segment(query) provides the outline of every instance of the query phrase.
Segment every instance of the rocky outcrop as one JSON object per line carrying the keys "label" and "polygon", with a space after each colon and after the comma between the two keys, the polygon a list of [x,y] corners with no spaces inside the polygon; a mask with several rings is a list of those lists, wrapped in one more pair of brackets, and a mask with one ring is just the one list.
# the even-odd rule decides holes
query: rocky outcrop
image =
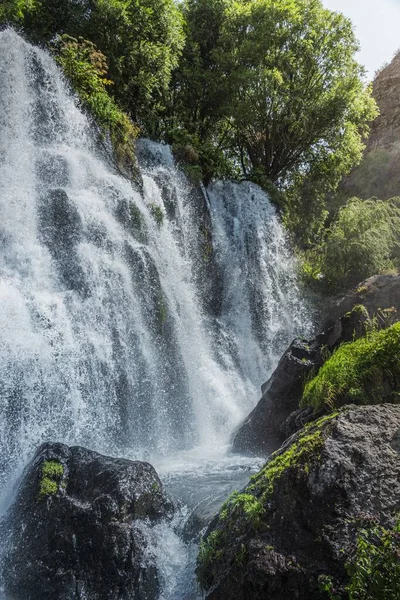
{"label": "rocky outcrop", "polygon": [[121,600],[134,597],[139,600],[151,600],[159,597],[157,570],[146,549],[146,541],[139,525],[143,519],[155,522],[170,515],[172,508],[163,491],[161,483],[153,467],[147,463],[106,457],[83,448],[49,443],[42,445],[25,471],[15,499],[2,525],[3,539],[8,536],[7,551],[2,568],[7,597],[16,600],[79,600],[84,598],[92,600]]}
{"label": "rocky outcrop", "polygon": [[366,148],[363,160],[343,181],[339,189],[338,197],[344,202],[350,197],[355,196],[365,199],[375,196],[383,200],[400,195],[400,53],[397,53],[390,64],[385,67],[377,74],[373,83],[373,96],[377,103],[380,113],[378,117],[372,124],[370,134],[366,142]]}
{"label": "rocky outcrop", "polygon": [[[400,275],[376,275],[367,279],[336,302],[334,306],[330,307],[329,312],[326,316],[323,328],[331,325],[341,317],[350,311],[356,306],[360,305],[364,306],[367,311],[370,318],[377,314],[379,310],[392,308],[400,314]],[[393,323],[393,318],[397,320],[393,314],[392,318],[388,313],[389,322]]]}
{"label": "rocky outcrop", "polygon": [[310,409],[299,410],[299,403],[302,396],[305,381],[311,372],[316,373],[326,358],[341,344],[358,338],[365,333],[365,322],[376,315],[377,326],[386,327],[398,320],[400,313],[400,276],[379,275],[369,278],[331,307],[329,315],[325,320],[320,334],[312,341],[295,340],[284,354],[272,376],[262,387],[262,397],[255,408],[240,426],[234,436],[232,447],[233,451],[239,453],[267,454],[276,450],[288,436],[298,430],[307,422],[317,417]]}
{"label": "rocky outcrop", "polygon": [[363,407],[347,407],[337,414],[310,425],[287,441],[241,493],[233,495],[210,525],[200,550],[197,574],[208,600],[294,600],[323,600],[328,596],[319,589],[320,575],[332,578],[336,590],[343,591],[348,581],[345,565],[352,561],[354,547],[360,528],[372,523],[389,527],[394,525],[400,505],[400,405],[383,405]]}

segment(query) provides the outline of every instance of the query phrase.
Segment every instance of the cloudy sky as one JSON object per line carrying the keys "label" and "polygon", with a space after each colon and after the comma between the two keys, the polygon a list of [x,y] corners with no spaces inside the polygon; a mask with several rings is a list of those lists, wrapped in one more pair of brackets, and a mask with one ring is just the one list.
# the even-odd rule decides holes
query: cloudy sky
{"label": "cloudy sky", "polygon": [[390,61],[394,54],[400,47],[400,0],[322,0],[326,7],[341,12],[350,18],[355,26],[357,36],[361,44],[362,49],[359,55],[359,61],[366,66],[369,78],[372,78],[376,70],[384,63]]}

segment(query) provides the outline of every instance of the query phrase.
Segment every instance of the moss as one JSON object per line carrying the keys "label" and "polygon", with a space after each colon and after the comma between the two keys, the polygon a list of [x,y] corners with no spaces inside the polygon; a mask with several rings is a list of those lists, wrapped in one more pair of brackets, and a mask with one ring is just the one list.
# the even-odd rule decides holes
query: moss
{"label": "moss", "polygon": [[220,520],[226,520],[230,517],[244,515],[250,522],[254,528],[259,527],[264,513],[264,508],[261,502],[252,494],[233,492],[228,500],[221,509],[220,516]]}
{"label": "moss", "polygon": [[242,542],[252,530],[256,536],[259,530],[265,531],[268,527],[268,513],[271,499],[276,485],[285,472],[290,469],[295,473],[308,473],[311,465],[319,461],[329,426],[339,413],[335,413],[324,417],[313,423],[307,425],[287,450],[275,453],[261,471],[252,477],[250,483],[242,493],[234,492],[221,508],[215,530],[210,533],[201,543],[198,559],[198,579],[202,588],[207,588],[223,562],[225,556],[229,555],[233,541],[238,544],[234,558],[236,565],[242,565],[247,555],[247,545]]}
{"label": "moss", "polygon": [[263,502],[266,502],[273,493],[277,482],[287,469],[301,469],[305,474],[309,472],[310,463],[319,458],[324,444],[324,439],[323,428],[326,423],[336,417],[338,413],[322,418],[315,423],[309,424],[305,427],[304,432],[286,451],[279,453],[270,460],[262,470],[251,478],[251,483],[248,489],[260,494]]}
{"label": "moss", "polygon": [[64,469],[61,463],[57,461],[44,461],[41,468],[41,478],[39,486],[39,497],[41,498],[49,496],[54,495],[58,492],[60,483],[64,473]]}
{"label": "moss", "polygon": [[62,478],[64,471],[62,464],[57,461],[45,461],[42,466],[42,476],[47,477],[57,480]]}
{"label": "moss", "polygon": [[389,328],[381,331],[370,330],[365,337],[341,346],[321,368],[316,376],[305,385],[301,406],[311,406],[317,411],[324,409],[333,410],[348,403],[365,404],[376,404],[384,402],[399,402],[399,394],[396,390],[400,384],[400,323],[396,323]]}
{"label": "moss", "polygon": [[47,477],[43,477],[40,484],[39,496],[42,497],[47,496],[54,495],[57,493],[58,489],[58,483],[55,481]]}
{"label": "moss", "polygon": [[366,293],[367,293],[368,289],[366,286],[360,286],[356,289],[356,293],[362,295]]}
{"label": "moss", "polygon": [[150,205],[150,211],[157,224],[159,227],[163,224],[164,218],[164,213],[161,207],[154,203]]}

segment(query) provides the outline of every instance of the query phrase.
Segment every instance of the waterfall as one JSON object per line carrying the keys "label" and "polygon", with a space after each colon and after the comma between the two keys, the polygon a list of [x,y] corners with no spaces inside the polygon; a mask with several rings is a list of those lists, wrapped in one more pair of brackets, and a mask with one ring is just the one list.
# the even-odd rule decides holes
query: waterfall
{"label": "waterfall", "polygon": [[[142,187],[132,184],[117,171],[98,142],[92,128],[51,57],[9,29],[0,33],[0,486],[4,486],[44,439],[84,445],[100,452],[129,457],[164,456],[194,447],[226,449],[232,430],[256,404],[261,386],[294,334],[307,328],[307,312],[296,285],[295,268],[278,218],[265,193],[252,184],[216,183],[205,192],[193,187],[175,165],[170,148],[142,140],[138,147],[143,183]],[[198,226],[203,218],[205,230]]]}

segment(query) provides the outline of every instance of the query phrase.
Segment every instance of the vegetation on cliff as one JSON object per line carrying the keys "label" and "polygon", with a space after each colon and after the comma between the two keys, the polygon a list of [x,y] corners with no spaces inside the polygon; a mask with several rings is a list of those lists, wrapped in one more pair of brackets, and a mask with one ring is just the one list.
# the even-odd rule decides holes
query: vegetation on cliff
{"label": "vegetation on cliff", "polygon": [[306,384],[301,404],[303,406],[311,406],[317,411],[322,410],[334,410],[345,404],[378,404],[384,402],[398,403],[399,399],[400,379],[400,322],[384,330],[368,332],[366,336],[350,343],[344,344],[327,360],[313,379]]}

